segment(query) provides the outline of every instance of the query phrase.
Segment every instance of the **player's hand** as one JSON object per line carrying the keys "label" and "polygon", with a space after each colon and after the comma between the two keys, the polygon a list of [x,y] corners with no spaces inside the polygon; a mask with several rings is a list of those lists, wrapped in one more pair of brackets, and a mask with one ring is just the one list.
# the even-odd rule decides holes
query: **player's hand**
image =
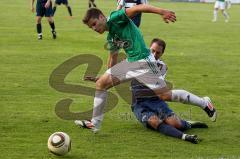
{"label": "player's hand", "polygon": [[96,82],[99,78],[100,77],[95,77],[87,76],[83,78],[85,79],[83,80],[90,81]]}
{"label": "player's hand", "polygon": [[32,5],[31,10],[34,14],[35,9]]}
{"label": "player's hand", "polygon": [[47,2],[44,7],[47,8],[51,7],[50,6],[50,1],[47,1]]}
{"label": "player's hand", "polygon": [[176,21],[176,17],[175,12],[167,10],[164,10],[162,13],[162,17],[165,22],[167,23],[171,22],[175,22]]}

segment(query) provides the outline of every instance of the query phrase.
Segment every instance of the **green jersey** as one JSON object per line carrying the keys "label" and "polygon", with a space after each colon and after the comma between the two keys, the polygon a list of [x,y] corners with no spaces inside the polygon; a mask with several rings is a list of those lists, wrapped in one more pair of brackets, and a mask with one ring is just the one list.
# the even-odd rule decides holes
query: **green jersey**
{"label": "green jersey", "polygon": [[127,16],[125,12],[125,9],[120,9],[122,10],[112,12],[110,16],[107,21],[107,25],[109,33],[107,38],[110,50],[113,51],[119,50],[120,48],[124,49],[127,55],[127,59],[130,63],[131,62],[137,61],[145,58],[150,55],[150,50],[147,48],[143,38],[140,31],[136,26]]}
{"label": "green jersey", "polygon": [[224,2],[225,2],[225,0],[219,0],[217,1]]}

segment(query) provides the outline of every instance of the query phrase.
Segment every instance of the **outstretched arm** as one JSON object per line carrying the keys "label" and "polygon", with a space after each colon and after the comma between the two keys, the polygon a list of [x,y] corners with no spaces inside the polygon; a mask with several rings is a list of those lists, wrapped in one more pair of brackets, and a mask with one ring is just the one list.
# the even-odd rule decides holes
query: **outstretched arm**
{"label": "outstretched arm", "polygon": [[[118,56],[118,51],[114,52],[116,51],[111,51],[108,58],[107,67],[110,68],[116,64],[117,64]],[[84,80],[89,81],[97,82],[96,81],[102,76],[97,77],[88,76],[84,77]]]}
{"label": "outstretched arm", "polygon": [[116,64],[117,64],[118,56],[118,52],[116,51],[111,51],[109,54],[107,65],[108,68],[110,68]]}
{"label": "outstretched arm", "polygon": [[177,21],[176,20],[176,17],[174,12],[172,11],[160,8],[145,4],[140,4],[142,5],[137,5],[133,7],[129,8],[126,9],[126,15],[130,18],[137,14],[138,13],[142,13],[140,12],[147,13],[152,13],[161,15],[163,19],[166,23],[173,22]]}

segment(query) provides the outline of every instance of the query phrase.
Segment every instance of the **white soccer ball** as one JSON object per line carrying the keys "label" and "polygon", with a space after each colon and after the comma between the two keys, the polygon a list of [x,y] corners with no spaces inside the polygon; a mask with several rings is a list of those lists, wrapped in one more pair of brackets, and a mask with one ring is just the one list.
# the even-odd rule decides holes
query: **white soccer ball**
{"label": "white soccer ball", "polygon": [[68,134],[67,134],[63,132],[56,132],[52,134],[48,139],[48,148],[50,152],[56,155],[61,156],[65,155],[67,153],[71,150],[71,140]]}

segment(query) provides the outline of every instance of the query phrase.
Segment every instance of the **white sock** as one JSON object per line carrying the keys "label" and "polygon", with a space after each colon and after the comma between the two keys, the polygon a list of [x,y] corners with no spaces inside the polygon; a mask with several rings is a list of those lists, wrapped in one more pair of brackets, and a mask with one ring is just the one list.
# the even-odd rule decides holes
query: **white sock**
{"label": "white sock", "polygon": [[201,107],[203,110],[207,105],[206,101],[202,98],[199,97],[187,91],[183,90],[172,90],[172,101],[177,102],[182,102],[180,103],[195,105]]}
{"label": "white sock", "polygon": [[96,90],[94,100],[94,104],[92,117],[92,121],[95,126],[94,122],[99,122],[97,121],[101,122],[103,119],[104,109],[107,99],[107,92],[106,90],[100,91]]}
{"label": "white sock", "polygon": [[223,15],[225,18],[225,20],[228,20],[229,18],[229,16],[225,10],[223,11]]}
{"label": "white sock", "polygon": [[185,138],[187,134],[183,134],[182,136],[182,140],[185,140]]}
{"label": "white sock", "polygon": [[214,10],[213,14],[214,16],[213,20],[216,21],[217,19],[217,12],[219,11],[215,10]]}

